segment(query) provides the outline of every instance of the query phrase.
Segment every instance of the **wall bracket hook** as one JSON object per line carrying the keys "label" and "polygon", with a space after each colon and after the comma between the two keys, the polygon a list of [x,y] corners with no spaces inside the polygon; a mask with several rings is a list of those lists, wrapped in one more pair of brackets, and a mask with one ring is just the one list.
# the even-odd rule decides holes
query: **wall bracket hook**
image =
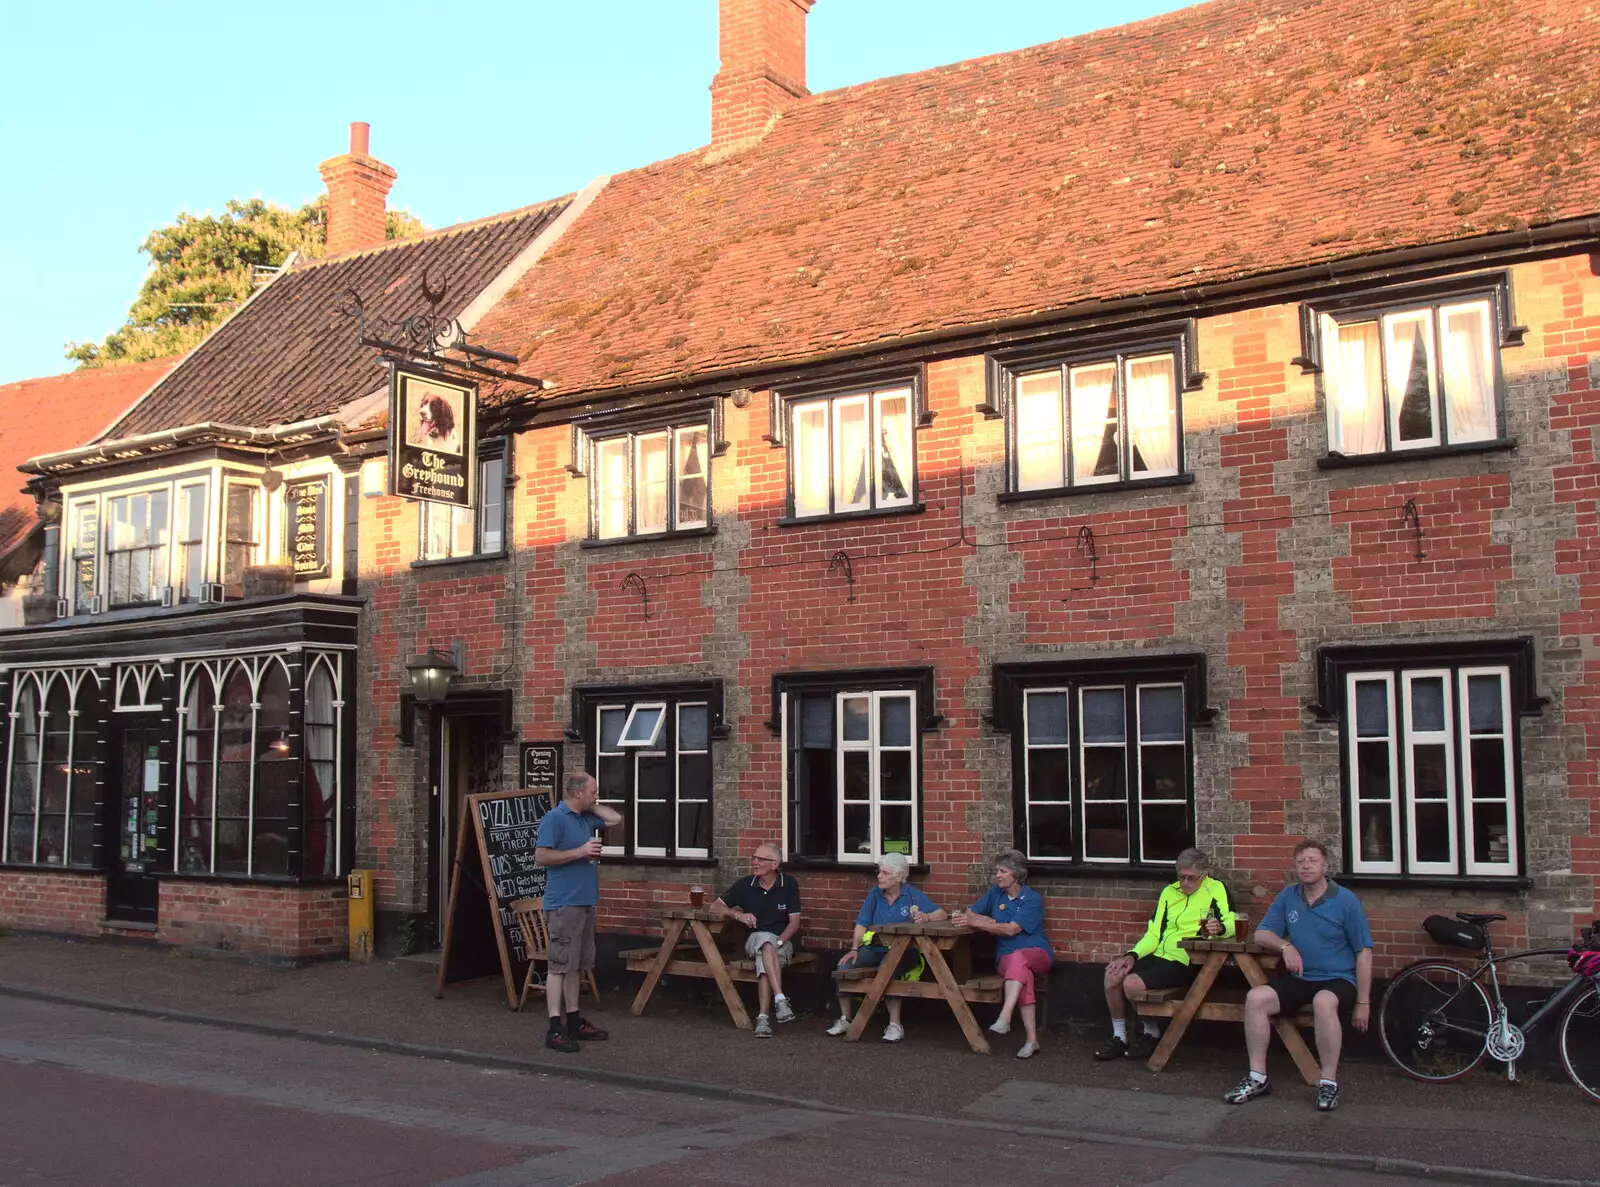
{"label": "wall bracket hook", "polygon": [[1419,561],[1424,559],[1427,555],[1422,546],[1424,535],[1419,509],[1414,498],[1408,498],[1402,509],[1401,523],[1402,531],[1407,525],[1413,529],[1415,545],[1414,554],[1415,559]]}
{"label": "wall bracket hook", "polygon": [[847,552],[841,549],[834,553],[829,562],[828,571],[830,575],[839,571],[843,572],[849,587],[847,601],[852,603],[856,600],[854,591],[855,581],[851,559]]}
{"label": "wall bracket hook", "polygon": [[1100,558],[1098,553],[1095,536],[1090,525],[1084,524],[1078,529],[1074,552],[1081,556],[1087,556],[1091,564],[1091,573],[1090,578],[1091,584],[1098,583],[1098,562]]}
{"label": "wall bracket hook", "polygon": [[643,614],[643,618],[648,621],[650,617],[650,606],[648,589],[645,579],[637,572],[629,572],[622,580],[621,587],[624,591],[636,590],[641,598]]}

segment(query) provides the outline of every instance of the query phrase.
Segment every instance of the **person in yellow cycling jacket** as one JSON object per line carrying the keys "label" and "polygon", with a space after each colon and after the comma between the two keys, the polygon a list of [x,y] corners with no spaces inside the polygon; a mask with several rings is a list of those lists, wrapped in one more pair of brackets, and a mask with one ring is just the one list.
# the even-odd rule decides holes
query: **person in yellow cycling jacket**
{"label": "person in yellow cycling jacket", "polygon": [[1095,1051],[1094,1059],[1104,1061],[1123,1057],[1148,1058],[1159,1032],[1154,1019],[1144,1019],[1143,1032],[1130,1040],[1127,1031],[1128,996],[1150,989],[1186,988],[1197,972],[1179,941],[1201,935],[1226,938],[1234,937],[1236,922],[1227,890],[1220,881],[1209,876],[1209,860],[1203,852],[1192,847],[1181,852],[1176,861],[1177,880],[1163,889],[1144,934],[1131,950],[1108,964],[1103,985],[1112,1020],[1113,1036]]}

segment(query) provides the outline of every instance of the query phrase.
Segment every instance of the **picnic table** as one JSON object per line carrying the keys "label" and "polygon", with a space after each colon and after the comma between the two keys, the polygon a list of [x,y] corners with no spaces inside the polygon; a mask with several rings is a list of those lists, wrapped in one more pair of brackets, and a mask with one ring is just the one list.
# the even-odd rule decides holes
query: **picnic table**
{"label": "picnic table", "polygon": [[[846,1042],[859,1042],[871,1015],[885,996],[935,998],[944,999],[955,1016],[973,1052],[989,1054],[991,1049],[970,1009],[969,1002],[1001,1002],[1003,995],[1003,980],[997,975],[974,977],[970,976],[970,930],[947,922],[885,924],[873,930],[888,943],[888,954],[876,968],[841,970],[834,975],[842,984],[870,979],[864,998],[845,1035]],[[903,958],[914,944],[924,957],[931,980],[907,981],[894,979]]]}
{"label": "picnic table", "polygon": [[[1166,1065],[1194,1019],[1244,1023],[1244,994],[1236,990],[1216,987],[1217,976],[1229,962],[1238,967],[1251,987],[1267,983],[1266,970],[1278,965],[1279,955],[1247,939],[1193,939],[1180,940],[1180,945],[1201,963],[1199,972],[1186,992],[1180,989],[1148,990],[1133,997],[1141,1016],[1171,1017],[1172,1021],[1146,1064],[1151,1072],[1160,1072]],[[1320,1081],[1320,1066],[1299,1032],[1299,1027],[1314,1026],[1314,1015],[1308,1006],[1290,1015],[1280,1014],[1274,1018],[1274,1027],[1307,1084],[1315,1087]]]}
{"label": "picnic table", "polygon": [[[632,1015],[641,1016],[663,975],[678,975],[714,980],[737,1028],[750,1031],[754,1026],[736,988],[736,982],[754,983],[757,979],[753,959],[726,957],[718,947],[718,939],[731,919],[706,909],[680,906],[662,909],[663,935],[660,946],[622,951],[627,969],[647,974],[631,1006]],[[812,953],[797,953],[786,969],[796,970],[808,967],[816,960]]]}

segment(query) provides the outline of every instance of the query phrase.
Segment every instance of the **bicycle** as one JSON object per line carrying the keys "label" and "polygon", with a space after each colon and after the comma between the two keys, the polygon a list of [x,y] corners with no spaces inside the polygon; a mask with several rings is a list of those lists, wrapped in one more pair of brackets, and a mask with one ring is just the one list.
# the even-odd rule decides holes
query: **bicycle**
{"label": "bicycle", "polygon": [[[1559,1039],[1562,1062],[1569,1077],[1593,1099],[1600,1102],[1600,950],[1600,919],[1592,929],[1583,929],[1582,947],[1533,949],[1497,956],[1489,939],[1488,924],[1506,919],[1502,914],[1460,913],[1455,918],[1482,933],[1481,960],[1471,969],[1443,959],[1423,959],[1406,966],[1391,981],[1380,1005],[1378,1024],[1385,1053],[1405,1074],[1422,1081],[1449,1082],[1463,1078],[1487,1057],[1506,1064],[1508,1079],[1516,1080],[1515,1062],[1525,1051],[1526,1035],[1563,1010]],[[1547,956],[1565,956],[1575,971],[1571,979],[1538,1005],[1520,1027],[1512,1022],[1500,986],[1498,964]]]}

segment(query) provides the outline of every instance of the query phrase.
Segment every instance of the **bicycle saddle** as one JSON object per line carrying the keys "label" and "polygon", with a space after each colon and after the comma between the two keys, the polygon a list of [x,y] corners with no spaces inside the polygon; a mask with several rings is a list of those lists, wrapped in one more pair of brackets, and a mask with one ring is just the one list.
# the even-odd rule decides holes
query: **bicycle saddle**
{"label": "bicycle saddle", "polygon": [[1508,917],[1502,914],[1457,912],[1456,918],[1467,923],[1481,925],[1504,920]]}

